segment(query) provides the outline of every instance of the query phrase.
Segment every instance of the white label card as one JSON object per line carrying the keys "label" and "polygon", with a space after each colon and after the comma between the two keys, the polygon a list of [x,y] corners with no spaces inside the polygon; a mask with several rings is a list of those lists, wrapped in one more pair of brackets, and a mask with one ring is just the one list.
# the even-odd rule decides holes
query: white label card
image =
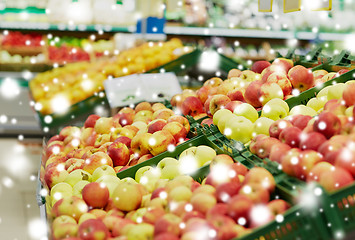
{"label": "white label card", "polygon": [[319,11],[328,10],[328,11],[332,9],[332,0],[313,0],[311,6],[311,10],[315,11]]}
{"label": "white label card", "polygon": [[258,0],[259,12],[272,12],[272,10],[273,0]]}
{"label": "white label card", "polygon": [[135,74],[118,78],[111,79],[107,79],[104,83],[105,91],[111,108],[127,106],[131,104],[136,104],[142,101],[154,102],[158,102],[167,99],[171,99],[172,96],[178,93],[181,93],[181,88],[178,81],[177,76],[173,73],[153,73],[151,74]]}
{"label": "white label card", "polygon": [[301,10],[301,0],[284,0],[284,12],[286,13],[290,12],[299,11]]}

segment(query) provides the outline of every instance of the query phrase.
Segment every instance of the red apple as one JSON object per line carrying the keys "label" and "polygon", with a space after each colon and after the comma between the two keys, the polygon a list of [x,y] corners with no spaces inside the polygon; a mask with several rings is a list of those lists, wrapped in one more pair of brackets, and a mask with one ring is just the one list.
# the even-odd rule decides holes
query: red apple
{"label": "red apple", "polygon": [[292,60],[284,58],[278,58],[273,61],[272,66],[277,66],[281,68],[284,72],[289,72],[289,71],[294,65]]}
{"label": "red apple", "polygon": [[212,96],[210,100],[209,107],[209,111],[211,114],[213,116],[215,112],[216,112],[221,109],[224,109],[227,104],[231,101],[226,95],[218,94],[213,96]]}
{"label": "red apple", "polygon": [[207,86],[202,86],[201,88],[196,91],[197,96],[203,104],[204,104],[207,99],[209,95],[209,92],[212,87],[211,85],[205,85]]}
{"label": "red apple", "polygon": [[297,147],[299,146],[300,138],[302,132],[299,128],[295,127],[290,127],[281,131],[280,135],[279,136],[280,141],[287,144],[291,147]]}
{"label": "red apple", "polygon": [[90,219],[83,222],[79,225],[78,236],[79,234],[80,239],[85,240],[96,240],[107,239],[110,235],[109,231],[105,225],[102,220],[96,219]]}
{"label": "red apple", "polygon": [[245,185],[243,181],[243,186],[241,187],[239,191],[239,195],[243,195],[247,197],[254,203],[265,203],[269,202],[270,198],[270,194],[267,188],[260,184],[254,183],[252,183],[246,182]]}
{"label": "red apple", "polygon": [[171,213],[167,213],[156,221],[154,225],[154,234],[155,236],[165,232],[173,234],[178,237],[181,233],[180,222],[181,224],[181,218]]}
{"label": "red apple", "polygon": [[298,164],[295,164],[294,167],[295,176],[300,179],[305,180],[311,170],[315,165],[323,160],[323,156],[319,153],[313,150],[305,150],[300,153],[299,160]]}
{"label": "red apple", "polygon": [[184,126],[187,132],[191,131],[190,130],[190,126],[189,122],[186,118],[182,116],[174,115],[175,116],[171,116],[167,121],[168,123],[173,122],[178,122]]}
{"label": "red apple", "polygon": [[203,105],[201,101],[196,97],[192,96],[188,97],[183,101],[181,108],[181,111],[183,115],[188,115],[195,116],[201,113],[203,113]]}
{"label": "red apple", "polygon": [[272,146],[270,151],[269,158],[271,161],[275,161],[276,162],[281,163],[281,160],[283,156],[287,154],[287,153],[291,148],[290,146],[284,143],[279,143]]}
{"label": "red apple", "polygon": [[336,158],[335,161],[334,165],[340,167],[341,167],[349,171],[352,175],[353,176],[355,176],[355,155],[354,142],[349,142],[348,146],[342,148]]}
{"label": "red apple", "polygon": [[252,71],[256,73],[262,73],[263,70],[271,65],[271,63],[267,61],[257,61],[255,62],[254,62],[251,68],[251,72]]}
{"label": "red apple", "polygon": [[266,83],[275,83],[279,85],[282,90],[284,96],[290,95],[292,92],[292,85],[286,74],[287,73],[283,73],[273,72],[275,73],[270,74],[266,81]]}
{"label": "red apple", "polygon": [[277,138],[279,138],[279,136],[282,130],[286,128],[291,127],[293,126],[291,122],[287,120],[282,119],[278,119],[280,120],[277,120],[270,125],[269,132],[270,137]]}
{"label": "red apple", "polygon": [[350,83],[349,85],[348,83],[343,92],[342,98],[343,98],[347,106],[350,106],[355,105],[355,83]]}
{"label": "red apple", "polygon": [[302,130],[305,129],[305,128],[310,120],[312,119],[312,117],[308,115],[293,115],[290,120],[292,124],[296,127],[297,127]]}
{"label": "red apple", "polygon": [[212,219],[217,215],[228,215],[228,207],[227,203],[217,203],[217,204],[207,211],[206,215],[206,219]]}
{"label": "red apple", "polygon": [[236,88],[232,90],[227,93],[227,97],[229,97],[231,101],[238,101],[245,102],[245,89],[243,88]]}
{"label": "red apple", "polygon": [[261,81],[257,80],[252,82],[251,82],[246,89],[244,97],[247,103],[248,103],[255,107],[261,107],[262,105],[262,104],[259,98],[260,98],[260,90],[263,83]]}
{"label": "red apple", "polygon": [[101,117],[100,116],[93,114],[91,115],[89,115],[84,124],[84,127],[87,128],[94,128],[95,125],[97,120]]}
{"label": "red apple", "polygon": [[82,191],[82,195],[83,199],[87,204],[89,206],[93,208],[104,208],[108,202],[109,196],[109,191],[106,185],[102,183],[95,182],[91,182],[84,187]]}
{"label": "red apple", "polygon": [[320,162],[318,163],[312,167],[312,168],[309,172],[306,181],[309,182],[314,181],[318,182],[321,174],[325,172],[326,172],[330,171],[333,167],[334,166],[327,162]]}
{"label": "red apple", "polygon": [[245,183],[249,184],[254,183],[258,184],[265,188],[270,192],[273,192],[275,188],[276,184],[275,185],[275,180],[271,173],[265,169],[261,167],[254,167],[245,175],[245,179],[243,183],[244,184]]}
{"label": "red apple", "polygon": [[291,176],[296,176],[295,170],[295,166],[299,164],[300,160],[300,158],[301,150],[297,148],[292,148],[292,149],[288,151],[286,155],[285,155],[281,158],[282,170],[287,174]]}
{"label": "red apple", "polygon": [[107,150],[107,152],[108,156],[112,159],[113,165],[114,167],[119,166],[124,166],[128,163],[130,156],[130,152],[127,146],[121,142],[115,142],[111,144],[110,144]]}
{"label": "red apple", "polygon": [[232,101],[228,103],[227,103],[225,107],[225,109],[227,109],[231,111],[233,113],[235,108],[243,102],[240,101]]}
{"label": "red apple", "polygon": [[232,69],[228,72],[228,76],[227,78],[229,79],[235,77],[239,77],[242,73],[242,71],[238,69]]}
{"label": "red apple", "polygon": [[314,78],[311,70],[308,69],[300,65],[297,65],[289,70],[288,72],[288,76],[290,80],[293,87],[294,88],[298,89],[301,93],[302,92],[314,86]]}
{"label": "red apple", "polygon": [[335,167],[330,170],[323,172],[320,176],[319,182],[322,187],[324,187],[327,191],[332,192],[337,190],[345,186],[349,185],[353,183],[354,179],[350,173],[346,170],[340,167]]}
{"label": "red apple", "polygon": [[303,150],[313,150],[317,151],[320,146],[325,142],[327,141],[327,140],[324,135],[318,132],[311,132],[307,133],[302,133],[300,137],[300,139],[299,148]]}
{"label": "red apple", "polygon": [[238,184],[234,182],[226,182],[228,183],[223,183],[218,185],[216,189],[216,193],[217,199],[219,202],[223,202],[225,203],[229,201],[234,195],[238,194],[240,188],[240,184]]}
{"label": "red apple", "polygon": [[135,112],[138,112],[142,110],[146,110],[153,111],[152,108],[151,104],[148,102],[141,102],[137,104],[135,108]]}
{"label": "red apple", "polygon": [[112,159],[105,153],[103,152],[96,152],[87,159],[86,158],[85,163],[83,169],[91,174],[95,171],[94,170],[100,166],[104,165],[108,165],[112,167],[113,167]]}
{"label": "red apple", "polygon": [[69,196],[71,197],[65,197],[56,202],[53,206],[51,210],[52,215],[55,217],[66,215],[73,217],[76,221],[78,221],[82,214],[86,213],[88,211],[88,207],[84,200],[78,197],[74,196]]}
{"label": "red apple", "polygon": [[253,202],[247,197],[243,195],[235,195],[227,204],[228,209],[227,211],[228,215],[237,223],[241,225],[247,225],[249,220],[249,213],[251,209],[253,206]]}
{"label": "red apple", "polygon": [[271,211],[271,213],[275,216],[282,214],[287,211],[290,207],[290,206],[291,205],[284,200],[280,199],[276,199],[271,201],[267,204],[267,206]]}
{"label": "red apple", "polygon": [[188,131],[187,133],[186,130],[183,125],[178,122],[170,122],[165,125],[162,130],[166,130],[166,131],[170,132],[170,133],[174,138],[176,142],[180,142],[184,140],[187,135]]}
{"label": "red apple", "polygon": [[120,136],[113,142],[115,143],[120,142],[124,144],[129,148],[131,145],[131,139],[125,136]]}
{"label": "red apple", "polygon": [[339,133],[341,129],[341,124],[340,120],[336,115],[331,112],[321,112],[323,113],[319,114],[315,121],[313,125],[313,130],[322,134],[328,139],[334,135]]}

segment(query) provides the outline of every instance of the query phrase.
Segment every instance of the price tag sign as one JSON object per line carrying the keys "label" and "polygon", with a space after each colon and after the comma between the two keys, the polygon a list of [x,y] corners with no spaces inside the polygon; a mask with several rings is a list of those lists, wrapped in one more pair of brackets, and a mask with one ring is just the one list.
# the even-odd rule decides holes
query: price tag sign
{"label": "price tag sign", "polygon": [[284,0],[284,13],[287,13],[296,11],[300,11],[301,9],[301,0]]}
{"label": "price tag sign", "polygon": [[311,10],[316,11],[328,11],[332,9],[332,0],[313,0],[312,2],[312,6]]}
{"label": "price tag sign", "polygon": [[174,73],[154,73],[152,74],[135,74],[118,78],[110,79],[106,80],[104,84],[106,95],[111,108],[127,106],[131,104],[136,104],[143,101],[153,102],[157,102],[161,101],[165,99],[171,99],[172,96],[182,91],[177,78]]}
{"label": "price tag sign", "polygon": [[273,0],[258,0],[259,12],[272,12],[272,10]]}

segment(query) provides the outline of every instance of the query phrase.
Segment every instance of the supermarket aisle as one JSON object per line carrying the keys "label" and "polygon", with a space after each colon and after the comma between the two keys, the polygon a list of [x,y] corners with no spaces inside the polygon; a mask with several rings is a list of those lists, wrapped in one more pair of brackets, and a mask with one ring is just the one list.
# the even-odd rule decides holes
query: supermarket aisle
{"label": "supermarket aisle", "polygon": [[1,201],[0,208],[0,233],[2,240],[37,240],[42,239],[45,228],[39,217],[39,211],[36,200],[36,189],[37,173],[39,162],[41,148],[39,144],[39,140],[31,141],[24,140],[22,143],[14,139],[0,139],[0,197]]}

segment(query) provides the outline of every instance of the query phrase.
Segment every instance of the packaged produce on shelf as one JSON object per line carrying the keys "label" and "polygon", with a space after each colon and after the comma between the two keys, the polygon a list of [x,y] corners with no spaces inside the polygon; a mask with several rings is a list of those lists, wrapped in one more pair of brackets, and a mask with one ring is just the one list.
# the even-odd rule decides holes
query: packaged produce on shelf
{"label": "packaged produce on shelf", "polygon": [[118,77],[135,73],[141,73],[157,67],[177,58],[184,53],[183,46],[180,40],[176,39],[169,40],[171,41],[155,43],[151,42],[143,44],[139,46],[122,52],[116,57],[110,60],[102,60],[91,62],[72,63],[37,75],[30,83],[30,88],[32,96],[37,104],[36,110],[44,114],[50,114],[55,112],[60,113],[57,108],[66,108],[91,96],[96,92],[103,90],[103,83],[109,76],[114,77]]}

